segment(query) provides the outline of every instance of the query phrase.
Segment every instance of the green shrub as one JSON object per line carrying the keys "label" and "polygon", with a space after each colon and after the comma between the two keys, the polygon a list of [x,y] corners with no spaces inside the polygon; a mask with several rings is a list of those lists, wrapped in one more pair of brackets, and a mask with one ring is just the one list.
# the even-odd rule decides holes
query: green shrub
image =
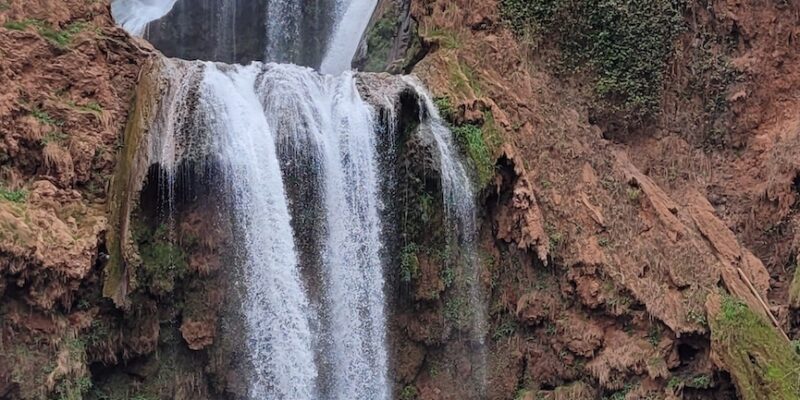
{"label": "green shrub", "polygon": [[24,30],[31,26],[36,27],[37,31],[41,36],[54,45],[59,48],[67,48],[70,44],[75,35],[84,30],[88,24],[83,21],[74,22],[70,24],[64,29],[57,29],[48,23],[44,21],[32,19],[17,21],[8,21],[2,26],[7,29],[16,30]]}
{"label": "green shrub", "polygon": [[21,189],[17,190],[9,190],[0,186],[0,199],[11,202],[16,203],[22,203],[26,201],[27,195],[27,191]]}
{"label": "green shrub", "polygon": [[418,276],[419,272],[419,261],[417,255],[418,249],[416,243],[410,243],[405,245],[401,252],[400,261],[400,266],[401,280],[404,282],[409,282]]}
{"label": "green shrub", "polygon": [[531,37],[540,42],[547,40],[554,41],[562,51],[562,66],[573,70],[587,66],[594,74],[594,90],[597,96],[603,100],[608,111],[622,114],[626,120],[639,120],[652,116],[658,109],[665,70],[674,46],[675,39],[684,30],[685,24],[682,14],[685,8],[684,0],[501,0],[501,10],[504,20],[520,35]]}
{"label": "green shrub", "polygon": [[406,385],[401,391],[399,395],[399,399],[402,400],[413,400],[417,398],[418,396],[418,392],[415,386],[410,385]]}
{"label": "green shrub", "polygon": [[465,151],[469,159],[476,170],[481,187],[485,186],[491,179],[494,174],[494,165],[491,154],[484,139],[484,132],[481,126],[473,124],[466,124],[452,127],[452,132],[458,143]]}
{"label": "green shrub", "polygon": [[368,72],[383,72],[392,60],[389,60],[393,39],[397,28],[398,18],[394,6],[377,21],[367,33],[367,58],[364,70]]}
{"label": "green shrub", "polygon": [[184,251],[171,240],[167,226],[162,224],[153,231],[144,225],[137,226],[135,233],[140,253],[144,278],[149,290],[155,294],[162,294],[172,292],[176,284],[186,273],[188,268]]}

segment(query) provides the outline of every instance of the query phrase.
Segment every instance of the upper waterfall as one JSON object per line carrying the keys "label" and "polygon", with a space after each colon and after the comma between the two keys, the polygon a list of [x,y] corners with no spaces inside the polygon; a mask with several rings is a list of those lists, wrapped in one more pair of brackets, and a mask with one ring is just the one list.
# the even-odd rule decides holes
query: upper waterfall
{"label": "upper waterfall", "polygon": [[173,7],[177,0],[114,0],[111,4],[112,13],[117,23],[134,36],[141,36],[145,33],[145,29],[149,23],[162,17],[168,13]]}
{"label": "upper waterfall", "polygon": [[366,29],[373,12],[377,4],[377,0],[350,0],[346,8],[343,16],[339,18],[331,41],[322,60],[320,71],[327,74],[338,74],[346,70],[350,70],[352,61],[356,53],[361,37]]}
{"label": "upper waterfall", "polygon": [[317,68],[320,64],[334,25],[337,20],[337,0],[201,0],[112,0],[112,11],[117,22],[133,35],[143,36],[167,56],[190,60],[200,60],[247,64],[253,61],[291,63]]}
{"label": "upper waterfall", "polygon": [[[394,87],[393,99],[383,95],[378,108],[361,96],[359,76],[349,66],[378,0],[351,0],[347,3],[295,0],[175,0],[167,7],[143,16],[125,29],[139,29],[167,55],[206,61],[166,60],[162,73],[169,83],[154,122],[149,144],[150,159],[162,168],[169,198],[173,196],[181,155],[200,148],[201,162],[217,174],[224,203],[233,225],[230,271],[238,276],[233,286],[241,293],[235,307],[240,314],[242,343],[236,348],[246,360],[246,396],[251,399],[325,399],[386,400],[393,395],[389,358],[387,284],[395,281],[385,274],[394,255],[392,211],[385,210],[393,201],[390,185],[395,157],[381,154],[381,143],[394,142],[401,127],[401,93],[420,102],[412,107],[420,130],[432,145],[424,150],[439,160],[444,208],[453,246],[464,247],[466,286],[457,288],[469,293],[470,304],[481,299],[475,243],[475,211],[470,176],[461,161],[448,129],[419,80],[391,76],[377,91]],[[469,341],[482,344],[484,305],[475,303],[475,320]],[[115,0],[115,8],[129,12],[134,0]],[[481,349],[475,364],[481,372],[484,357]],[[255,61],[263,59],[294,64]]]}

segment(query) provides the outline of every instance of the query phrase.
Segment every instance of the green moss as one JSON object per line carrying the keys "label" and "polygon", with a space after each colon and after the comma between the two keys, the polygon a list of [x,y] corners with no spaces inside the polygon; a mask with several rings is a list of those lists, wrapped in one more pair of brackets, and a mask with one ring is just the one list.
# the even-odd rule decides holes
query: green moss
{"label": "green moss", "polygon": [[87,22],[79,21],[70,24],[63,30],[56,29],[47,24],[43,24],[38,27],[39,34],[52,44],[59,48],[67,48],[71,43],[75,35],[83,31],[87,26]]}
{"label": "green moss", "polygon": [[48,112],[37,107],[34,107],[30,113],[35,119],[44,124],[49,125],[61,125],[62,123],[51,116],[50,116]]}
{"label": "green moss", "polygon": [[410,385],[406,385],[408,386],[403,387],[398,397],[401,400],[413,400],[417,398],[418,396],[418,392],[415,386]]}
{"label": "green moss", "polygon": [[418,276],[419,272],[419,262],[417,254],[418,248],[415,243],[409,243],[401,249],[400,264],[401,281],[406,282],[410,282]]}
{"label": "green moss", "polygon": [[85,104],[81,105],[78,104],[73,101],[66,101],[67,105],[71,108],[77,111],[84,113],[90,113],[96,115],[102,114],[103,110],[102,106],[96,101],[91,101]]}
{"label": "green moss", "polygon": [[596,94],[610,111],[619,113],[627,120],[640,120],[657,113],[665,71],[677,37],[685,28],[682,13],[685,8],[684,0],[501,0],[501,13],[506,22],[521,35],[540,42],[554,41],[562,51],[564,67],[574,70],[585,66],[595,73],[594,88]]}
{"label": "green moss", "polygon": [[153,231],[142,224],[138,224],[134,233],[139,249],[142,264],[141,269],[147,289],[155,294],[165,294],[173,291],[177,280],[181,279],[187,272],[186,256],[183,250],[171,240],[167,226],[162,224]]}
{"label": "green moss", "polygon": [[448,64],[448,72],[450,76],[449,82],[454,90],[459,96],[468,97],[481,97],[483,93],[482,85],[477,74],[471,66],[460,60]]}
{"label": "green moss", "polygon": [[495,342],[500,340],[511,336],[515,333],[517,329],[517,325],[516,321],[512,318],[508,318],[499,325],[495,330],[492,336],[492,338]]}
{"label": "green moss", "polygon": [[481,126],[470,124],[459,125],[452,128],[454,136],[459,144],[465,151],[470,161],[473,165],[477,173],[479,182],[481,187],[486,186],[489,182],[494,174],[494,165],[491,154],[484,139],[484,132]]}
{"label": "green moss", "polygon": [[745,304],[728,295],[723,297],[720,312],[711,319],[711,338],[713,347],[733,379],[739,394],[743,400],[796,399],[800,389],[800,358],[774,328]]}
{"label": "green moss", "polygon": [[10,30],[14,30],[21,31],[26,29],[32,24],[33,20],[24,20],[20,21],[8,21],[3,24],[3,27]]}
{"label": "green moss", "polygon": [[391,7],[372,27],[367,33],[367,59],[365,65],[364,70],[368,72],[382,72],[386,70],[389,63],[393,61],[389,59],[391,51],[393,39],[398,26],[398,18],[395,7]]}
{"label": "green moss", "polygon": [[8,21],[3,26],[7,29],[22,31],[32,26],[36,28],[39,35],[55,46],[63,49],[68,47],[71,43],[74,36],[84,30],[89,25],[83,21],[77,21],[70,24],[64,29],[57,29],[45,21],[33,19],[27,19],[19,21]]}
{"label": "green moss", "polygon": [[51,143],[63,144],[68,140],[69,136],[61,131],[60,130],[56,130],[45,135],[40,141],[42,145],[45,145]]}
{"label": "green moss", "polygon": [[27,196],[27,191],[21,189],[15,190],[11,190],[4,188],[0,186],[0,199],[14,203],[25,203]]}
{"label": "green moss", "polygon": [[434,99],[434,103],[436,106],[441,117],[449,121],[453,119],[453,110],[451,102],[448,97],[438,97]]}
{"label": "green moss", "polygon": [[[81,400],[84,396],[92,387],[92,383],[90,377],[83,372],[76,373],[74,371],[62,377],[56,386],[55,390],[58,400]],[[86,365],[86,344],[81,338],[69,338],[63,344],[68,352],[69,366]]]}

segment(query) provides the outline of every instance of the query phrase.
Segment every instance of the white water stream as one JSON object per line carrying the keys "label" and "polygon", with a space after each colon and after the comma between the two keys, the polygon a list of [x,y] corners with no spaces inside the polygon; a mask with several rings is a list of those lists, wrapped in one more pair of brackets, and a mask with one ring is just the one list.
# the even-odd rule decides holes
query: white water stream
{"label": "white water stream", "polygon": [[[213,162],[221,168],[224,189],[228,191],[236,227],[237,257],[242,271],[244,294],[242,309],[245,321],[247,355],[251,364],[248,397],[255,400],[270,399],[302,400],[325,399],[385,400],[391,397],[392,387],[388,375],[384,265],[381,260],[383,223],[376,135],[380,131],[375,110],[361,99],[350,64],[377,0],[351,0],[340,5],[342,11],[321,67],[327,76],[297,65],[253,63],[249,66],[165,61],[165,71],[172,83],[163,100],[151,144],[151,160],[160,163],[172,188],[177,158],[176,132],[189,121],[208,131]],[[420,116],[432,133],[441,163],[443,193],[449,221],[468,259],[469,274],[476,274],[475,215],[470,179],[456,152],[449,130],[419,81],[404,78],[419,93],[425,115]],[[311,290],[296,242],[305,232],[293,229],[288,193],[293,170],[280,160],[281,151],[286,144],[318,179],[321,206],[321,216],[319,237],[313,238],[320,251],[319,280]],[[150,22],[168,13],[176,0],[114,0],[113,7],[117,21],[133,34],[141,34]],[[275,18],[266,33],[274,44],[293,40],[300,28],[289,19]],[[476,341],[482,342],[484,313],[476,276],[469,295],[476,309]],[[299,10],[300,0],[271,0],[273,14],[286,17]],[[188,101],[191,90],[196,90],[197,102]],[[277,57],[277,49],[266,48],[264,53]]]}

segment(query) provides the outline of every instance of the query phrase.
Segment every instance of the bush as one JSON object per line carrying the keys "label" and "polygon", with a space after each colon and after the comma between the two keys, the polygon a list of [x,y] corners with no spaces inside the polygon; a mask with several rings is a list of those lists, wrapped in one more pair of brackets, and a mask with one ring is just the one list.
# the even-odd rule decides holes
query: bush
{"label": "bush", "polygon": [[0,199],[11,202],[16,203],[21,203],[25,202],[28,193],[24,190],[10,190],[0,187]]}
{"label": "bush", "polygon": [[685,25],[682,13],[685,8],[684,0],[501,0],[501,11],[504,19],[518,34],[531,37],[535,40],[553,40],[562,51],[562,65],[572,70],[587,66],[594,74],[594,91],[610,112],[624,114],[624,119],[637,121],[654,115],[658,109],[664,74],[676,38],[683,30]]}

